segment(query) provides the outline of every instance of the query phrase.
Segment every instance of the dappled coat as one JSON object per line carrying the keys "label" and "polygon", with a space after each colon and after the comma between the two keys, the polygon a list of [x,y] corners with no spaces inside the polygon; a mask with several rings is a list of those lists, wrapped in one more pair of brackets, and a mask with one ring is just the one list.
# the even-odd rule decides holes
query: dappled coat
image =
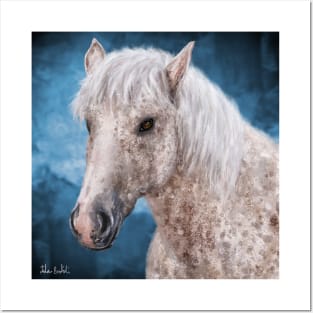
{"label": "dappled coat", "polygon": [[148,252],[146,274],[148,278],[278,278],[279,256],[278,147],[268,136],[249,125],[240,115],[234,103],[215,85],[197,69],[190,64],[191,54],[194,45],[192,41],[176,56],[154,49],[125,49],[107,55],[99,42],[93,40],[85,58],[86,78],[73,104],[74,114],[87,122],[89,133],[87,149],[87,166],[84,180],[79,197],[71,215],[71,226],[74,234],[84,246],[93,249],[104,249],[111,246],[126,216],[130,213],[139,197],[145,196],[151,207],[157,226],[156,231]]}

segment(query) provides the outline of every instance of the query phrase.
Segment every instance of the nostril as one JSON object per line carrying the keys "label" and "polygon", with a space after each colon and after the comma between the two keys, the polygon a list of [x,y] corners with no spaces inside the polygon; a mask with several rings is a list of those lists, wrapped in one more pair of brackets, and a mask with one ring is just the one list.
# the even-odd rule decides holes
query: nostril
{"label": "nostril", "polygon": [[99,224],[99,234],[101,235],[105,233],[106,232],[110,225],[110,219],[108,215],[104,212],[102,211],[98,211],[96,217],[97,215],[97,220]]}

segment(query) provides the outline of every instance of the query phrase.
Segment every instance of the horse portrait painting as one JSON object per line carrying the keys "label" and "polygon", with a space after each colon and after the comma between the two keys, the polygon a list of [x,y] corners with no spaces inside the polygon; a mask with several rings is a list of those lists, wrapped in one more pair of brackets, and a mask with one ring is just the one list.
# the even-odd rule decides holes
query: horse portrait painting
{"label": "horse portrait painting", "polygon": [[86,150],[86,168],[80,192],[69,219],[70,226],[75,237],[84,247],[94,250],[104,250],[110,248],[116,239],[124,221],[132,211],[137,200],[142,196],[147,200],[156,223],[156,229],[149,247],[146,262],[146,278],[265,279],[279,278],[279,188],[278,145],[268,135],[252,126],[240,113],[235,102],[192,63],[192,51],[198,48],[195,41],[187,42],[176,55],[153,48],[125,48],[107,53],[99,41],[93,39],[84,59],[86,75],[72,104],[72,110],[75,117],[86,123],[89,135]]}

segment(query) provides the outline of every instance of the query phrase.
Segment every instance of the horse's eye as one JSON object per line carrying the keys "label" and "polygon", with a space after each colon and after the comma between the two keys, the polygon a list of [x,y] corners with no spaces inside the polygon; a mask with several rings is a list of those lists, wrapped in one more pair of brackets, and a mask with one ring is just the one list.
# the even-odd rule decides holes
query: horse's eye
{"label": "horse's eye", "polygon": [[150,130],[154,125],[154,120],[151,118],[147,118],[149,119],[146,119],[142,122],[141,123],[139,126],[139,132],[144,132]]}

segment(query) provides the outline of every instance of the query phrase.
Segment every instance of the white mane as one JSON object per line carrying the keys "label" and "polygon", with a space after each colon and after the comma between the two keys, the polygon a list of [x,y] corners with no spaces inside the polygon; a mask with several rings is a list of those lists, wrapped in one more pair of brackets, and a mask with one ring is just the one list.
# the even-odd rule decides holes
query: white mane
{"label": "white mane", "polygon": [[[179,87],[175,99],[178,110],[177,127],[179,142],[179,156],[182,162],[182,169],[191,175],[207,180],[211,187],[220,194],[228,192],[234,185],[239,172],[239,168],[242,155],[243,127],[243,122],[233,102],[224,95],[222,91],[198,70],[191,65]],[[153,49],[125,49],[120,51],[108,54],[92,75],[87,76],[83,82],[80,90],[73,102],[72,107],[74,115],[82,120],[92,107],[105,103],[112,107],[136,104],[143,99],[147,99],[153,103],[167,106],[172,105],[165,68],[173,56],[165,52]]]}
{"label": "white mane", "polygon": [[243,121],[235,105],[216,85],[211,82],[198,70],[191,66],[180,89],[179,97],[180,115],[180,141],[183,158],[183,162],[187,167],[189,173],[195,173],[201,177],[202,172],[212,188],[220,194],[229,192],[235,183],[239,172],[241,157],[242,159]]}
{"label": "white mane", "polygon": [[162,51],[149,48],[151,49],[126,49],[108,54],[105,58],[98,66],[92,75],[88,75],[82,82],[81,89],[72,103],[72,109],[74,116],[81,120],[85,119],[87,112],[95,106],[101,105],[105,102],[106,106],[121,107],[129,105],[134,105],[144,99],[165,105],[171,105],[168,89],[166,76],[164,72],[164,68],[171,58],[171,55]]}

